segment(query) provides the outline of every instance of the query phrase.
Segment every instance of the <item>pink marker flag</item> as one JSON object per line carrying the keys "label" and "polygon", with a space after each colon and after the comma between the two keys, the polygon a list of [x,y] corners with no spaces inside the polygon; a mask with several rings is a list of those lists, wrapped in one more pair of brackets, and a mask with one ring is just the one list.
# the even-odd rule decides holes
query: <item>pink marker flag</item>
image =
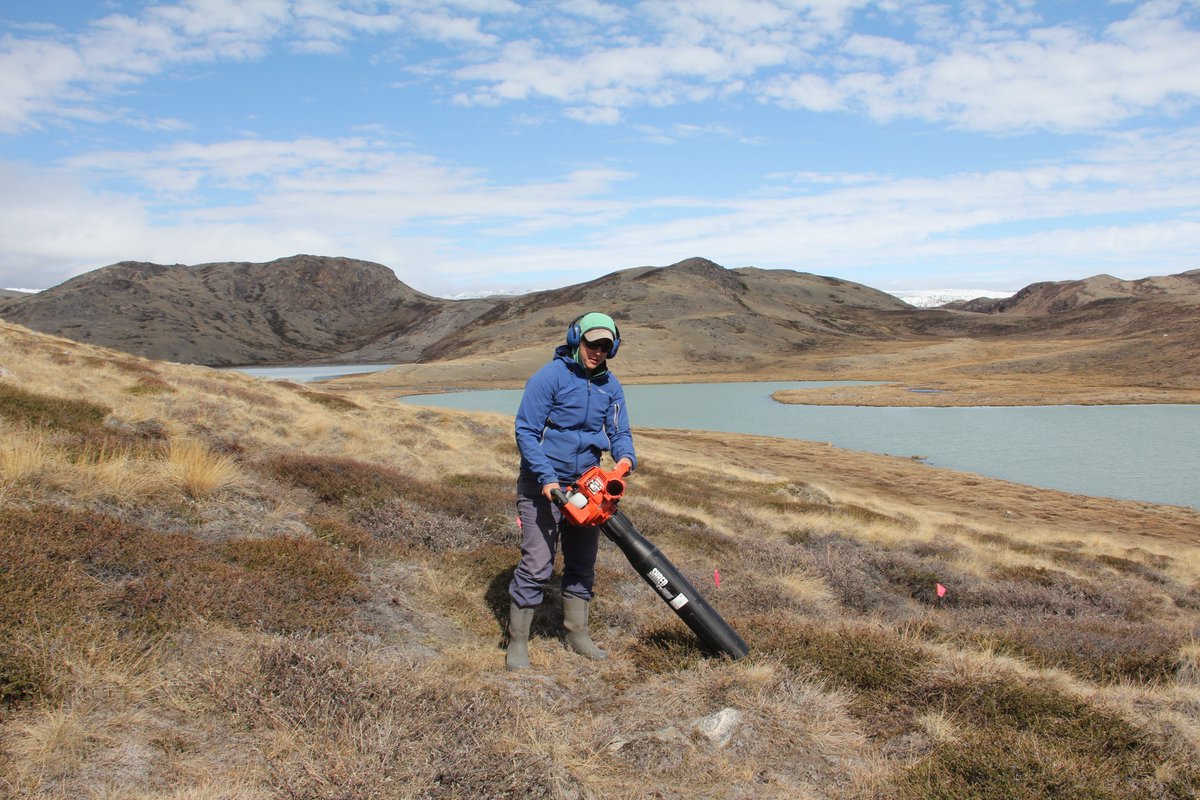
{"label": "pink marker flag", "polygon": [[719,588],[721,581],[719,571],[716,569],[714,569],[714,577],[715,585]]}
{"label": "pink marker flag", "polygon": [[946,587],[937,582],[936,587],[937,595],[939,598],[944,597],[947,591]]}

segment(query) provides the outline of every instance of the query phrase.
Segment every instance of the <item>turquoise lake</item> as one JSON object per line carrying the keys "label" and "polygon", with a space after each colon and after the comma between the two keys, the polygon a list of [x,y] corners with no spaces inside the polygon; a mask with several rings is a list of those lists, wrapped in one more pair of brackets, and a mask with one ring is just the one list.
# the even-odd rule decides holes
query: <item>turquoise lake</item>
{"label": "turquoise lake", "polygon": [[[668,428],[756,434],[825,442],[844,448],[906,457],[923,456],[926,464],[1081,494],[1200,508],[1200,405],[1150,405],[931,408],[806,406],[781,404],[771,399],[771,393],[784,389],[844,385],[848,382],[752,382],[703,384],[626,386],[628,409],[634,427]],[[514,414],[522,393],[518,390],[486,390],[399,398],[406,404]],[[307,381],[386,368],[379,365],[354,367],[247,368],[240,371],[261,376]]]}
{"label": "turquoise lake", "polygon": [[[634,427],[690,429],[756,434],[826,442],[845,448],[907,457],[924,456],[928,465],[962,470],[1021,483],[1084,494],[1200,508],[1200,405],[1163,405],[926,408],[808,406],[781,404],[771,399],[771,393],[783,389],[845,384],[812,382],[761,382],[751,383],[626,386],[628,412]],[[487,390],[402,398],[402,403],[514,414],[522,393],[518,390]]]}

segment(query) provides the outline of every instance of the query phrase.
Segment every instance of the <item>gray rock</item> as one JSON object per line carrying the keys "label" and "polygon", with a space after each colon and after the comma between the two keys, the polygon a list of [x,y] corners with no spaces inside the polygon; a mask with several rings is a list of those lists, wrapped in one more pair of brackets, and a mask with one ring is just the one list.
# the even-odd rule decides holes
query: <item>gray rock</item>
{"label": "gray rock", "polygon": [[742,711],[727,707],[715,713],[697,720],[694,727],[716,747],[720,748],[727,745],[740,725],[742,718]]}

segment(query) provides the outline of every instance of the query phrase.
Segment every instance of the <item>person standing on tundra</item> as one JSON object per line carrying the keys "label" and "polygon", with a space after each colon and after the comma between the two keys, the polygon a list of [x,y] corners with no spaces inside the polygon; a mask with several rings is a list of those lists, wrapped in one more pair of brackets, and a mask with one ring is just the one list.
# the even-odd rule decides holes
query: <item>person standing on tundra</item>
{"label": "person standing on tundra", "polygon": [[552,492],[575,481],[584,471],[598,464],[604,451],[610,452],[615,462],[625,461],[631,471],[637,463],[622,385],[606,364],[617,354],[621,339],[617,324],[606,313],[590,312],[575,319],[568,328],[565,344],[556,347],[553,359],[528,379],[515,420],[515,436],[521,460],[517,484],[517,510],[522,533],[521,556],[508,589],[511,598],[506,665],[511,671],[529,668],[528,645],[531,623],[553,569],[556,551],[561,542],[564,563],[562,581],[565,642],[572,651],[596,660],[608,655],[591,641],[588,624],[599,538],[599,527],[579,528],[568,523],[552,499]]}

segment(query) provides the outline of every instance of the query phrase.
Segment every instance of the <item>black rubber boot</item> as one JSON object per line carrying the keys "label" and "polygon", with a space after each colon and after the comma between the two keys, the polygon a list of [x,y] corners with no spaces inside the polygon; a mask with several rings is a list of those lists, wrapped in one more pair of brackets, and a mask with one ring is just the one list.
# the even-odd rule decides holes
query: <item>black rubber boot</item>
{"label": "black rubber boot", "polygon": [[506,657],[506,665],[508,670],[513,671],[527,669],[530,665],[528,653],[528,644],[531,624],[537,607],[521,608],[514,603],[510,603],[510,616],[508,626],[509,639]]}
{"label": "black rubber boot", "polygon": [[572,595],[563,595],[565,640],[568,647],[573,651],[588,658],[598,660],[607,658],[607,653],[596,646],[590,638],[589,629],[589,601]]}

